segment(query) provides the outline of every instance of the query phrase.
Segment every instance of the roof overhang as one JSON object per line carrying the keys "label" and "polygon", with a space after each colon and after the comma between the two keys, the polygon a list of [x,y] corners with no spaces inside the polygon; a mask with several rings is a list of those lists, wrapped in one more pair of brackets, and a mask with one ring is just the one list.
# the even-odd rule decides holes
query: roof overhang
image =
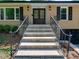
{"label": "roof overhang", "polygon": [[0,3],[79,3],[79,1],[0,1]]}

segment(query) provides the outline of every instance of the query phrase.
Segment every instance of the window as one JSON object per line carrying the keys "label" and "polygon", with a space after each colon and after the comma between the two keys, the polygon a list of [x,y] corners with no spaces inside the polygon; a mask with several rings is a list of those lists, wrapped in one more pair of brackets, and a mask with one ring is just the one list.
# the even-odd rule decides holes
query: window
{"label": "window", "polygon": [[20,18],[20,12],[19,8],[0,8],[0,20],[16,20]]}
{"label": "window", "polygon": [[16,19],[19,19],[20,17],[20,13],[19,8],[16,8]]}
{"label": "window", "polygon": [[4,18],[4,9],[0,9],[0,19],[3,20]]}
{"label": "window", "polygon": [[14,8],[6,8],[6,19],[14,19]]}
{"label": "window", "polygon": [[60,18],[64,20],[67,20],[68,18],[68,8],[66,7],[61,7],[60,12]]}

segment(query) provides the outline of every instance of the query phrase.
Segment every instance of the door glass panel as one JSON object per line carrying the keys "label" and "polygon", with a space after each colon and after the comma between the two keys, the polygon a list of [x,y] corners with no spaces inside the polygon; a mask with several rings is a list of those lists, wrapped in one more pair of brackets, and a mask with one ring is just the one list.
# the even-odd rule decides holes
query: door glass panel
{"label": "door glass panel", "polygon": [[38,14],[38,10],[34,10],[34,18],[39,18]]}
{"label": "door glass panel", "polygon": [[40,10],[40,19],[44,19],[44,10]]}

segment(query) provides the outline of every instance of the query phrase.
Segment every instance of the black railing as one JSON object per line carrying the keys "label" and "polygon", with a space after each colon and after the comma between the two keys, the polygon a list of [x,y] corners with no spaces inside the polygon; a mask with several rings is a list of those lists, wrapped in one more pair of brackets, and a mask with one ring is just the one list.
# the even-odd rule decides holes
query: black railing
{"label": "black railing", "polygon": [[[29,23],[28,18],[29,17],[25,17],[21,24],[19,26],[16,31],[12,32],[13,31],[10,31],[11,37],[11,43],[13,40],[15,39],[13,39],[16,34],[19,33],[20,33],[22,36],[25,31]],[[16,52],[16,50],[13,50],[13,46],[12,48],[13,44],[10,45],[11,50],[10,54],[12,59],[14,52]],[[17,50],[18,46],[17,48],[18,44],[16,47]]]}
{"label": "black railing", "polygon": [[56,17],[50,17],[50,24],[57,37],[57,41],[59,42],[59,50],[60,48],[63,53],[64,56],[63,48],[61,47],[60,40],[60,33],[61,31],[64,36],[64,42],[65,44],[66,35],[68,38],[68,43],[67,47],[68,45],[67,50],[67,56],[66,54],[67,58],[68,59],[68,56],[70,48],[70,43],[72,35],[71,33],[67,34],[65,33],[59,24],[59,20],[58,22]]}

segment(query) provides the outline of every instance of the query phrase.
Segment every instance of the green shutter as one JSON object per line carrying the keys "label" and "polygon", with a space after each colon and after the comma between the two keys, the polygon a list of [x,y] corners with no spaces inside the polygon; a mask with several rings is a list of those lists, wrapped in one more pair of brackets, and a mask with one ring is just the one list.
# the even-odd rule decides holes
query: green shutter
{"label": "green shutter", "polygon": [[68,10],[69,11],[68,14],[68,20],[72,20],[72,7],[69,7]]}
{"label": "green shutter", "polygon": [[57,20],[60,20],[60,7],[57,7]]}

